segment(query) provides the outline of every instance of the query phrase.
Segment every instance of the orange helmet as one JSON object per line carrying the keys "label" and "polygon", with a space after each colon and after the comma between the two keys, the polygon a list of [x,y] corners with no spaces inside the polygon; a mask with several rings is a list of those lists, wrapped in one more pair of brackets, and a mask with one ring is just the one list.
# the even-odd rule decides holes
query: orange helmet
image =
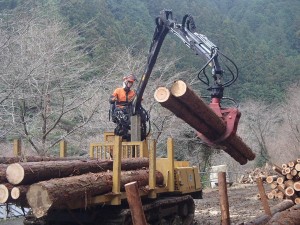
{"label": "orange helmet", "polygon": [[135,75],[131,74],[130,74],[128,75],[124,77],[123,76],[123,81],[128,81],[133,83],[133,82],[138,80],[136,79]]}

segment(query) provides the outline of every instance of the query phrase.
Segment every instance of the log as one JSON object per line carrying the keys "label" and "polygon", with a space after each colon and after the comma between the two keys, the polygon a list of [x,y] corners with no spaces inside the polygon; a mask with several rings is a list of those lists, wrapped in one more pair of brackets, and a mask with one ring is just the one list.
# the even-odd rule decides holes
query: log
{"label": "log", "polygon": [[1,204],[5,203],[10,200],[10,194],[11,190],[13,187],[11,184],[7,183],[3,184],[0,184],[0,202]]}
{"label": "log", "polygon": [[295,177],[298,173],[299,172],[295,169],[292,169],[291,171],[291,175]]}
{"label": "log", "polygon": [[277,182],[272,182],[270,185],[271,189],[276,189],[278,185]]}
{"label": "log", "polygon": [[291,168],[293,168],[297,162],[296,160],[294,161],[292,161],[288,162],[288,166]]}
{"label": "log", "polygon": [[278,176],[267,176],[266,181],[269,185],[270,184],[274,181],[277,180]]}
{"label": "log", "polygon": [[289,173],[288,173],[285,175],[288,180],[292,180],[293,179],[293,175],[292,175]]}
{"label": "log", "polygon": [[300,171],[300,163],[298,163],[295,165],[295,169],[298,171]]}
{"label": "log", "polygon": [[28,193],[29,185],[21,185],[12,188],[11,193],[12,203],[16,203],[15,204],[20,206],[27,207],[29,206],[27,200],[26,195],[27,191]]}
{"label": "log", "polygon": [[199,131],[208,138],[213,140],[214,139],[218,138],[218,136],[222,134],[212,130],[204,121],[200,119],[191,111],[184,105],[173,96],[167,88],[163,87],[158,87],[160,88],[157,88],[154,94],[154,99],[158,102],[164,107],[168,109],[172,112],[179,118],[183,120],[196,130]]}
{"label": "log", "polygon": [[291,170],[288,166],[287,168],[284,169],[286,174],[290,174]]}
{"label": "log", "polygon": [[[73,175],[78,175],[90,172],[100,172],[113,169],[113,160],[105,160],[101,161],[95,160],[84,161],[78,160],[73,160],[71,161],[57,161],[39,162],[17,163],[12,164],[8,166],[6,171],[7,179],[10,183],[15,185],[22,184],[32,184],[39,181],[48,180],[52,178],[67,177]],[[122,160],[121,165],[122,170],[132,170],[149,166],[149,162],[148,158],[135,158],[131,159],[126,159]]]}
{"label": "log", "polygon": [[202,99],[192,90],[188,87],[186,83],[180,80],[176,80],[173,84],[171,88],[171,92],[173,96],[174,96],[186,106],[190,109],[190,111],[195,113],[199,118],[203,120],[212,127],[219,133],[217,134],[221,134],[225,133],[226,129],[226,124],[214,113],[212,109],[208,107],[206,103],[202,101]]}
{"label": "log", "polygon": [[0,184],[5,183],[7,183],[6,174],[7,165],[5,164],[0,164]]}
{"label": "log", "polygon": [[133,225],[147,225],[146,219],[145,216],[142,205],[141,199],[139,195],[138,185],[137,182],[130,182],[132,183],[125,184],[125,188],[128,202],[130,208]]}
{"label": "log", "polygon": [[282,185],[285,180],[285,177],[278,177],[276,181],[278,185],[279,184],[280,185],[281,183]]}
{"label": "log", "polygon": [[285,188],[286,187],[293,187],[294,183],[294,181],[292,180],[288,180],[284,181]]}
{"label": "log", "polygon": [[283,224],[294,225],[298,225],[300,220],[300,205],[296,205],[292,207],[285,211],[282,211],[277,213],[271,218],[267,224],[268,225],[279,225]]}
{"label": "log", "polygon": [[295,189],[294,191],[293,187],[287,187],[285,190],[285,195],[291,197],[295,195]]}
{"label": "log", "polygon": [[256,181],[258,188],[261,198],[261,201],[266,215],[272,216],[271,215],[271,213],[269,205],[267,199],[261,178],[257,178]]}
{"label": "log", "polygon": [[300,204],[300,197],[296,197],[298,198],[295,198],[294,202],[296,203],[294,204],[298,204],[296,205]]}
{"label": "log", "polygon": [[280,191],[278,193],[277,192],[275,197],[282,200],[283,198],[284,200],[284,193]]}
{"label": "log", "polygon": [[294,183],[293,187],[295,191],[300,191],[300,181],[298,181]]}
{"label": "log", "polygon": [[272,168],[273,170],[281,175],[282,175],[282,170],[279,166],[275,165],[273,165]]}
{"label": "log", "polygon": [[219,172],[218,175],[218,183],[220,200],[221,214],[221,225],[229,225],[230,223],[229,205],[227,192],[226,173],[224,172]]}
{"label": "log", "polygon": [[282,169],[286,169],[287,168],[287,164],[282,164],[281,168],[282,166]]}
{"label": "log", "polygon": [[[226,129],[226,123],[199,97],[194,91],[190,89],[186,83],[180,80],[176,80],[173,84],[171,88],[171,92],[173,96],[181,102],[181,104],[188,108],[189,112],[193,112],[197,117],[205,123],[209,125],[210,129],[214,130],[218,134],[218,138],[225,133]],[[255,158],[255,154],[251,150],[236,134],[233,134],[224,142],[219,143],[226,146],[227,143],[233,148],[238,151],[243,155],[249,160],[253,160]],[[215,139],[205,135],[205,130],[196,130],[212,141]]]}
{"label": "log", "polygon": [[[213,130],[211,127],[206,124],[206,122],[201,119],[193,113],[194,112],[173,96],[167,88],[163,87],[159,87],[154,94],[156,101],[160,103],[164,107],[168,109],[174,113],[177,117],[183,120],[196,130],[200,132],[209,139],[214,140],[218,138],[222,134],[217,131]],[[247,164],[247,157],[242,154],[235,148],[228,143],[228,144],[224,150],[226,152],[237,161],[242,165]],[[240,139],[234,140],[232,141],[237,141],[238,144],[241,144],[242,141]]]}
{"label": "log", "polygon": [[[72,177],[52,179],[48,181],[44,181],[31,185],[27,193],[27,200],[33,211],[33,214],[38,218],[46,215],[49,210],[56,208],[64,208],[69,207],[68,202],[75,199],[84,203],[88,204],[92,196],[104,194],[112,191],[112,172],[103,172],[101,173],[90,173]],[[121,186],[124,191],[124,184],[136,181],[140,187],[148,185],[149,171],[147,170],[138,170],[134,171],[121,171]],[[156,171],[156,180],[157,184],[163,184],[163,175]]]}
{"label": "log", "polygon": [[15,157],[0,157],[0,164],[10,164],[20,162],[32,162],[49,161],[58,161],[81,160],[87,160],[82,157],[66,157],[62,158],[58,157],[48,157],[34,156],[30,156],[22,157],[19,156]]}
{"label": "log", "polygon": [[[285,210],[293,206],[294,205],[293,201],[289,200],[285,200],[271,208],[271,214],[273,215],[277,213]],[[271,216],[269,215],[263,215],[258,217],[257,217],[251,221],[243,224],[246,225],[263,225],[267,224],[267,223],[271,218]]]}
{"label": "log", "polygon": [[270,199],[274,199],[275,197],[275,195],[271,192],[270,191],[267,195],[267,198]]}

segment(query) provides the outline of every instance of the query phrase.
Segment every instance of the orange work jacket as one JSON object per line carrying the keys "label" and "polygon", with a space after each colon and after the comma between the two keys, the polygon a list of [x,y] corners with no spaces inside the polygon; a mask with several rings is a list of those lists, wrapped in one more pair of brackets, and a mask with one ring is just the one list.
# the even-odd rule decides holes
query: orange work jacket
{"label": "orange work jacket", "polygon": [[137,93],[133,90],[129,90],[129,92],[127,92],[123,89],[125,88],[117,88],[113,93],[112,95],[117,99],[116,102],[117,107],[122,108],[126,105],[128,105],[128,103],[132,101],[136,94]]}

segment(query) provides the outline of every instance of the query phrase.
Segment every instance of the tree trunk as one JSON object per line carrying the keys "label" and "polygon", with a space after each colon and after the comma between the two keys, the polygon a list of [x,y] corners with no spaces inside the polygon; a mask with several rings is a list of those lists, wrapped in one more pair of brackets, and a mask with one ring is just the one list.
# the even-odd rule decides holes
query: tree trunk
{"label": "tree trunk", "polygon": [[279,225],[283,224],[294,225],[298,225],[300,220],[300,205],[296,205],[288,209],[288,210],[276,213],[267,224],[268,225]]}
{"label": "tree trunk", "polygon": [[[39,162],[17,163],[12,164],[8,166],[6,171],[7,179],[11,184],[32,184],[39,181],[47,180],[53,178],[68,177],[68,176],[84,174],[85,173],[91,172],[95,173],[113,169],[113,161],[111,160],[100,161],[96,160],[81,161],[79,160],[74,160],[70,161],[59,161]],[[132,159],[126,159],[122,160],[121,165],[122,170],[132,170],[149,166],[149,160],[146,158],[134,158]]]}
{"label": "tree trunk", "polygon": [[29,206],[26,197],[26,193],[28,192],[29,186],[30,185],[21,185],[12,188],[11,193],[12,202],[16,204],[17,205],[25,207]]}
{"label": "tree trunk", "polygon": [[54,161],[79,160],[85,160],[84,158],[80,157],[66,157],[62,158],[58,157],[48,157],[34,156],[30,156],[22,157],[16,156],[18,157],[0,157],[0,164],[10,164],[20,162],[32,162],[49,161]]}
{"label": "tree trunk", "polygon": [[[75,199],[78,201],[82,201],[88,204],[92,196],[98,195],[110,192],[112,191],[112,172],[103,172],[101,173],[91,173],[73,177],[54,179],[48,181],[44,181],[31,185],[27,193],[27,200],[32,209],[35,216],[39,218],[47,214],[50,209],[68,207],[68,202]],[[137,170],[135,171],[131,171],[121,172],[121,189],[124,190],[124,184],[136,181],[140,187],[148,185],[149,170]],[[156,171],[156,178],[157,184],[163,184],[163,175]]]}

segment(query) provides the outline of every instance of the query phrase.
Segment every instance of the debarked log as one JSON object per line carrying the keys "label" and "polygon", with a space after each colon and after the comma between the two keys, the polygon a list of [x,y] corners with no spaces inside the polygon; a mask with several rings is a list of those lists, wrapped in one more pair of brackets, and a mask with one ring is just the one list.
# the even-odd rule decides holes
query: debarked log
{"label": "debarked log", "polygon": [[[91,173],[78,176],[63,178],[59,178],[41,182],[31,185],[27,193],[27,200],[33,211],[34,215],[38,218],[45,216],[49,210],[56,208],[60,208],[73,207],[68,205],[68,203],[75,199],[78,201],[82,201],[88,203],[93,196],[108,193],[112,191],[112,172],[103,172],[101,173]],[[140,187],[148,185],[149,170],[137,170],[133,171],[121,171],[121,190],[124,190],[124,184],[136,181]],[[163,185],[163,175],[156,170],[156,179],[157,185]]]}
{"label": "debarked log", "polygon": [[[10,183],[15,185],[20,184],[32,184],[37,182],[54,178],[66,177],[74,175],[78,175],[90,172],[94,173],[101,172],[113,169],[113,160],[102,160],[104,161],[92,160],[85,161],[79,160],[72,160],[70,161],[58,161],[38,162],[16,163],[12,164],[7,167],[6,174],[7,179]],[[122,170],[132,170],[150,166],[148,158],[134,158],[132,159],[123,159],[121,162],[121,166]]]}

